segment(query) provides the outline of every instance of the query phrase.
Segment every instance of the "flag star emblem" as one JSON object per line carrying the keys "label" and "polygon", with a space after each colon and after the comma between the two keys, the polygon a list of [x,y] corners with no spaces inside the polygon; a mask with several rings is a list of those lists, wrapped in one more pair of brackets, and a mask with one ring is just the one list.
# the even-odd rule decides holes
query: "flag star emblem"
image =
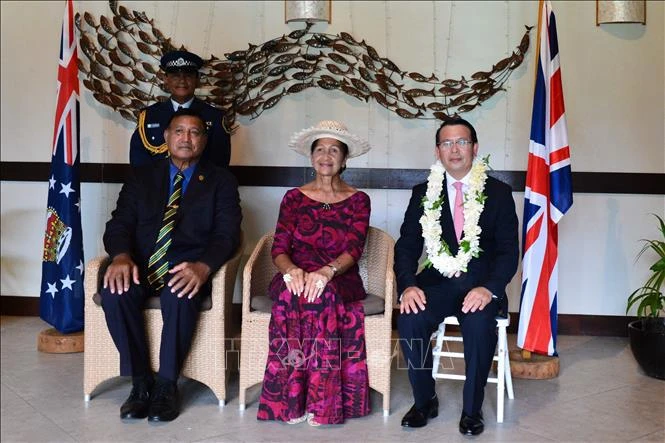
{"label": "flag star emblem", "polygon": [[61,184],[61,188],[62,188],[59,193],[64,194],[65,194],[68,199],[70,193],[75,192],[71,187],[71,182],[70,182],[66,184]]}
{"label": "flag star emblem", "polygon": [[83,273],[84,268],[84,264],[82,260],[81,259],[79,265],[74,268],[77,269],[78,269],[80,273]]}
{"label": "flag star emblem", "polygon": [[54,189],[54,187],[56,183],[56,181],[53,175],[49,178],[49,189]]}
{"label": "flag star emblem", "polygon": [[69,274],[67,274],[66,279],[61,279],[62,287],[63,291],[66,288],[72,290],[73,290],[72,285],[72,284],[76,282],[76,280],[72,280],[69,278]]}
{"label": "flag star emblem", "polygon": [[58,292],[55,281],[54,283],[48,283],[47,281],[48,288],[45,292],[51,295],[52,298],[54,298],[56,293]]}
{"label": "flag star emblem", "polygon": [[81,211],[80,202],[80,197],[77,202],[76,204],[75,202],[75,205],[78,209],[79,213]]}

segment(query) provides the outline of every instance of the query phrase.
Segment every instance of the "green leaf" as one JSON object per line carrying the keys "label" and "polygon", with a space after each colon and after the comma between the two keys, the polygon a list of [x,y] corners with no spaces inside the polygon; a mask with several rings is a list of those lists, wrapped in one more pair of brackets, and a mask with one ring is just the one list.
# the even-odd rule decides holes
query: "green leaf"
{"label": "green leaf", "polygon": [[665,303],[665,297],[663,294],[662,289],[665,282],[665,223],[661,217],[652,213],[658,221],[658,228],[663,238],[659,240],[651,239],[641,239],[644,245],[636,257],[636,263],[646,251],[651,250],[660,258],[648,268],[651,273],[642,287],[639,288],[629,295],[627,302],[626,314],[633,306],[637,306],[637,317],[658,317],[663,310]]}

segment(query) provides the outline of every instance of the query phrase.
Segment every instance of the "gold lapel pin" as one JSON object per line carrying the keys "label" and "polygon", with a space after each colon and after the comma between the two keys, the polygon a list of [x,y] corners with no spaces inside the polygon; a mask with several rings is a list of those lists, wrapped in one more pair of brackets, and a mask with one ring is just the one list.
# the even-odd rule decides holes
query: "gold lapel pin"
{"label": "gold lapel pin", "polygon": [[205,177],[203,176],[205,175],[199,175],[198,178],[200,182],[203,182]]}

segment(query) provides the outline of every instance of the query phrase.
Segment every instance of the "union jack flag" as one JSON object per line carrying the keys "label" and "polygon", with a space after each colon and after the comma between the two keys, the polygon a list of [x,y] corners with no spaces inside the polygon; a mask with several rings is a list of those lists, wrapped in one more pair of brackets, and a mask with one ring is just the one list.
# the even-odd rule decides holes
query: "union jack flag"
{"label": "union jack flag", "polygon": [[558,223],[573,203],[570,154],[567,133],[555,17],[549,1],[541,1],[539,11],[538,40],[536,55],[536,75],[527,171],[523,223],[523,248],[521,302],[517,344],[520,348],[540,354],[556,355],[558,268]]}
{"label": "union jack flag", "polygon": [[83,275],[84,271],[80,203],[79,154],[79,90],[76,35],[74,25],[73,0],[67,0],[62,30],[58,71],[57,97],[52,152],[51,174],[49,179],[48,200],[44,241],[40,303],[40,317],[62,333],[69,333],[83,330],[83,310],[84,304]]}

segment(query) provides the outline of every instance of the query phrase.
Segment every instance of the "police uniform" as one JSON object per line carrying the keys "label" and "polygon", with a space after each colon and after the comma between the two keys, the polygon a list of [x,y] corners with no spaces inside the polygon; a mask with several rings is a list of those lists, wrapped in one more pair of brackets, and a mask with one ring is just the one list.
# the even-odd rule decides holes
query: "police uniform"
{"label": "police uniform", "polygon": [[[170,118],[177,110],[174,106],[175,102],[169,99],[163,102],[158,102],[144,109],[139,116],[137,127],[131,138],[130,147],[130,165],[135,166],[141,166],[168,156],[168,149],[164,139],[164,132]],[[225,129],[223,125],[224,112],[195,97],[183,106],[197,111],[204,119],[208,132],[208,141],[201,158],[221,167],[228,167],[230,159],[231,146],[229,133]],[[181,71],[197,72],[203,64],[203,60],[194,54],[184,51],[171,51],[163,56],[161,60],[161,68],[168,73]]]}

